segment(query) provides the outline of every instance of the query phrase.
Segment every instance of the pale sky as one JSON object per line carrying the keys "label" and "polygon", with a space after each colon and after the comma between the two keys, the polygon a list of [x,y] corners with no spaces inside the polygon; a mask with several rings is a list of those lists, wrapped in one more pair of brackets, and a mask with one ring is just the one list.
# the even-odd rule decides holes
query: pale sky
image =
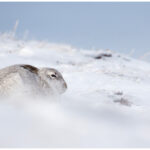
{"label": "pale sky", "polygon": [[0,2],[0,32],[3,32],[11,30],[16,21],[19,20],[19,26],[17,30],[17,34],[22,37],[24,33],[27,29],[29,32],[28,38],[31,39],[31,38],[45,40],[52,42],[70,44],[76,47],[83,48],[97,48],[110,49],[121,52],[126,53],[130,52],[134,48],[136,52],[136,56],[144,53],[150,50],[150,3],[135,3],[127,2],[129,3],[107,2],[106,3],[100,2],[95,3],[89,2],[90,3],[78,2],[63,3],[57,2],[54,3],[50,2],[44,3],[22,2],[18,3],[14,2],[13,3],[7,2]]}

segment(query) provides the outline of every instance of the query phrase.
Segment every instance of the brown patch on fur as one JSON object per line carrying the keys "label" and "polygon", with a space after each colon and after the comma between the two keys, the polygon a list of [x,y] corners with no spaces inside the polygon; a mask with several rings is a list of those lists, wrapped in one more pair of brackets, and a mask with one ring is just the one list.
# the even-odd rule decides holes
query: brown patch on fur
{"label": "brown patch on fur", "polygon": [[21,65],[22,68],[23,66],[23,68],[28,70],[29,71],[33,73],[38,74],[38,68],[35,67],[30,65]]}

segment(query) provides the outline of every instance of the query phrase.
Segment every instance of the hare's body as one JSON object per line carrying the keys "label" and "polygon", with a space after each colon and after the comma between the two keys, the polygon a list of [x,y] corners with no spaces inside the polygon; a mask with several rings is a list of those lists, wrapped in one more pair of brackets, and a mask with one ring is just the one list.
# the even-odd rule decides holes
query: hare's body
{"label": "hare's body", "polygon": [[30,65],[14,65],[1,69],[0,72],[0,95],[5,96],[17,95],[23,92],[25,94],[33,94],[31,95],[44,94],[62,93],[66,90],[67,86],[62,76],[57,70],[50,68],[40,68],[40,69]]}

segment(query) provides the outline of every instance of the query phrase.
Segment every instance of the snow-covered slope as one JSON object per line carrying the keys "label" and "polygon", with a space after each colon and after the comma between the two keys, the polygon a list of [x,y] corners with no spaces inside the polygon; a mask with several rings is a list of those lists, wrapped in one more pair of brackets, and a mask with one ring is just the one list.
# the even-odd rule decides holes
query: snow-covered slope
{"label": "snow-covered slope", "polygon": [[69,45],[58,44],[41,41],[31,41],[19,40],[6,33],[1,35],[0,36],[0,68],[10,65],[21,63],[22,64],[30,64],[39,67],[52,67],[58,69],[63,75],[68,85],[68,89],[65,94],[62,95],[60,99],[54,100],[48,100],[42,99],[36,100],[30,99],[20,99],[16,101],[7,101],[1,100],[0,105],[0,147],[150,147],[150,64],[129,57],[109,50],[87,50],[77,49]]}

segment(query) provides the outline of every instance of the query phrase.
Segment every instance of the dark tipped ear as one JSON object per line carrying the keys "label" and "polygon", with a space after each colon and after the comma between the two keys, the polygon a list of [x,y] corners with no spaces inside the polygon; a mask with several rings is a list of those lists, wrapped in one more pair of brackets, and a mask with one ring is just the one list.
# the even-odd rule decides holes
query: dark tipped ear
{"label": "dark tipped ear", "polygon": [[33,73],[38,74],[39,69],[33,66],[29,65],[21,65],[21,67]]}

